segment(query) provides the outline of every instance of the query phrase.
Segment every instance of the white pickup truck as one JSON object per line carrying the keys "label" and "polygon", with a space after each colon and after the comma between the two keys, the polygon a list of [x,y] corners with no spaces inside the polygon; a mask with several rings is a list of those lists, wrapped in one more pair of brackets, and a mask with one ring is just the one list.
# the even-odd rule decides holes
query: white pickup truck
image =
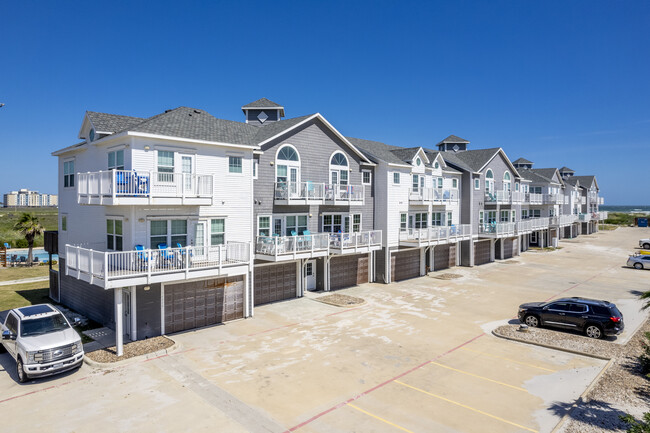
{"label": "white pickup truck", "polygon": [[2,334],[0,349],[4,348],[16,361],[18,381],[22,383],[31,378],[50,375],[70,370],[81,366],[84,354],[80,336],[72,327],[64,315],[56,308],[49,304],[39,304],[0,312],[0,327]]}
{"label": "white pickup truck", "polygon": [[650,239],[640,239],[639,242],[639,247],[649,250],[650,250]]}

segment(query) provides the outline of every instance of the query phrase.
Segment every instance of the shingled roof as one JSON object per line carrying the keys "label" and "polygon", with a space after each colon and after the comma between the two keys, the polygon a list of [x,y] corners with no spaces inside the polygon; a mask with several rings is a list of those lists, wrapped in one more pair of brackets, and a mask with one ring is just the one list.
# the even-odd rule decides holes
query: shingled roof
{"label": "shingled roof", "polygon": [[553,178],[554,174],[557,169],[553,168],[541,168],[539,169],[520,169],[518,170],[521,176],[525,179],[535,183],[557,183]]}
{"label": "shingled roof", "polygon": [[416,155],[420,149],[420,147],[414,147],[410,148],[403,148],[395,149],[391,151],[394,155],[401,159],[402,161],[410,164],[413,159]]}
{"label": "shingled roof", "polygon": [[585,188],[590,188],[594,183],[598,189],[598,187],[595,176],[593,175],[585,175],[581,176],[572,176],[572,178],[578,181],[579,181],[580,185],[581,186]]}
{"label": "shingled roof", "polygon": [[558,170],[562,173],[563,172],[571,173],[575,173],[574,170],[571,169],[565,166],[561,168]]}
{"label": "shingled roof", "polygon": [[144,121],[145,118],[134,117],[97,112],[87,111],[86,113],[97,133],[106,133],[110,134],[127,129]]}
{"label": "shingled roof", "polygon": [[462,143],[469,144],[470,142],[466,140],[454,135],[449,136],[438,143],[436,144],[438,145],[446,143]]}
{"label": "shingled roof", "polygon": [[380,142],[350,137],[345,137],[368,158],[372,161],[376,163],[383,161],[383,162],[403,165],[405,162],[392,152],[395,150],[405,149],[400,147],[390,145]]}
{"label": "shingled roof", "polygon": [[284,107],[266,98],[262,98],[247,104],[241,107],[243,111],[250,109],[279,109],[281,110],[280,114],[281,118],[285,116]]}
{"label": "shingled roof", "polygon": [[520,158],[514,161],[513,160],[513,165],[522,164],[532,164],[534,163],[524,158]]}

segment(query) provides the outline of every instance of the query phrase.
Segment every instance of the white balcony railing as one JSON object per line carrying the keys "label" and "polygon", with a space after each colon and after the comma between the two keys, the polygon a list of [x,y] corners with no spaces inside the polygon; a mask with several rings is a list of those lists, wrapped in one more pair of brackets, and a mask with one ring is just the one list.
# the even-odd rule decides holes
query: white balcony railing
{"label": "white balcony railing", "polygon": [[458,241],[460,239],[469,239],[472,235],[472,229],[470,224],[457,224],[459,225],[445,226],[435,226],[427,228],[417,229],[412,228],[400,232],[400,242],[405,243],[426,243],[441,244]]}
{"label": "white balcony railing", "polygon": [[457,189],[429,188],[427,187],[417,188],[409,188],[409,200],[419,202],[457,202],[459,198],[459,194]]}
{"label": "white balcony railing", "polygon": [[598,197],[598,202],[597,200],[598,205],[604,205],[604,197]]}
{"label": "white balcony railing", "polygon": [[363,185],[328,184],[311,182],[276,182],[274,185],[274,197],[275,201],[280,201],[287,204],[327,203],[338,204],[363,204],[365,196],[365,189]]}
{"label": "white balcony railing", "polygon": [[546,204],[562,204],[564,201],[564,196],[560,194],[555,193],[551,194],[544,194],[543,201]]}
{"label": "white balcony railing", "polygon": [[608,217],[608,211],[599,211],[598,214],[598,219],[602,221],[606,220]]}
{"label": "white balcony railing", "polygon": [[587,222],[591,221],[592,217],[592,214],[586,213],[580,213],[578,216],[579,221],[583,222]]}
{"label": "white balcony railing", "polygon": [[128,204],[134,204],[133,199],[142,199],[146,202],[152,199],[179,199],[206,198],[211,200],[213,193],[213,176],[192,174],[146,171],[110,170],[96,172],[78,173],[77,184],[78,202],[84,204],[119,204],[119,199],[129,199]]}
{"label": "white balcony railing", "polygon": [[267,256],[273,256],[276,260],[280,257],[296,257],[305,255],[315,257],[318,253],[322,253],[327,256],[329,248],[329,233],[318,233],[298,236],[257,236],[255,250],[256,254]]}
{"label": "white balcony railing", "polygon": [[550,225],[555,226],[566,226],[571,224],[575,221],[577,217],[574,215],[558,215],[560,216],[555,216],[550,218]]}
{"label": "white balcony railing", "polygon": [[495,191],[486,191],[485,196],[485,202],[489,204],[492,203],[516,203],[524,201],[525,194],[518,191],[499,190]]}
{"label": "white balcony railing", "polygon": [[369,251],[381,248],[382,240],[382,230],[372,230],[370,231],[365,231],[349,233],[338,233],[329,235],[330,243],[330,252],[337,254],[351,253],[356,252],[369,252]]}
{"label": "white balcony railing", "polygon": [[189,246],[181,248],[149,249],[130,251],[103,252],[66,244],[66,275],[87,281],[105,288],[111,288],[139,284],[147,284],[155,282],[182,280],[195,277],[199,271],[210,270],[213,275],[220,275],[224,269],[237,266],[246,265],[250,262],[250,244],[245,242],[229,242],[225,245],[209,246]]}
{"label": "white balcony railing", "polygon": [[491,223],[479,224],[479,235],[486,235],[491,236],[502,237],[515,236],[516,232],[516,224],[508,222],[493,222]]}
{"label": "white balcony railing", "polygon": [[531,204],[542,204],[543,202],[543,196],[542,194],[534,193],[526,193],[525,196],[525,202]]}

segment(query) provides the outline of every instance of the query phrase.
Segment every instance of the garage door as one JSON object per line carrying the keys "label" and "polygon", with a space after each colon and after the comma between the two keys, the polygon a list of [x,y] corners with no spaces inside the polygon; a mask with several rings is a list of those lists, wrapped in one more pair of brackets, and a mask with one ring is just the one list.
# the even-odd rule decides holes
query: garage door
{"label": "garage door", "polygon": [[502,239],[503,245],[503,255],[502,259],[508,259],[513,257],[513,240],[512,238]]}
{"label": "garage door", "polygon": [[438,270],[445,269],[455,266],[456,262],[456,244],[451,244],[449,245],[440,245],[434,247],[434,270]]}
{"label": "garage door", "polygon": [[476,242],[474,245],[474,265],[480,265],[485,264],[490,262],[490,240],[486,241]]}
{"label": "garage door", "polygon": [[171,333],[196,328],[244,317],[244,295],[245,287],[243,276],[166,285],[164,287],[165,309],[165,333]]}
{"label": "garage door", "polygon": [[295,262],[276,265],[255,267],[254,274],[254,306],[296,297],[297,287],[296,288],[297,278],[297,266]]}
{"label": "garage door", "polygon": [[392,281],[399,281],[420,276],[420,249],[416,249],[414,250],[404,251],[393,254],[391,258],[391,262],[392,270],[391,268]]}
{"label": "garage door", "polygon": [[369,282],[369,266],[368,257],[365,253],[361,255],[357,255],[337,257],[332,258],[330,262],[330,290],[335,290]]}

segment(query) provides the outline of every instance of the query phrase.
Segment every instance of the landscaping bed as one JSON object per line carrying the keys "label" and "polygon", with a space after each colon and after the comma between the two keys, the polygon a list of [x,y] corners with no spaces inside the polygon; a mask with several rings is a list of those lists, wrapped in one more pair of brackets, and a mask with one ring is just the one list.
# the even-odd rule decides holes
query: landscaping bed
{"label": "landscaping bed", "polygon": [[443,280],[450,280],[460,278],[463,276],[459,274],[447,273],[442,273],[444,274],[440,274],[434,275],[431,277]]}
{"label": "landscaping bed", "polygon": [[174,345],[174,341],[164,336],[160,336],[128,343],[123,345],[123,356],[119,357],[116,354],[116,350],[115,346],[102,349],[84,354],[93,361],[101,363],[111,363],[121,361],[138,356],[156,352],[160,350],[166,349]]}
{"label": "landscaping bed", "polygon": [[315,299],[317,301],[331,305],[338,306],[351,306],[363,304],[366,301],[363,299],[341,294],[332,294],[330,295],[322,296]]}

